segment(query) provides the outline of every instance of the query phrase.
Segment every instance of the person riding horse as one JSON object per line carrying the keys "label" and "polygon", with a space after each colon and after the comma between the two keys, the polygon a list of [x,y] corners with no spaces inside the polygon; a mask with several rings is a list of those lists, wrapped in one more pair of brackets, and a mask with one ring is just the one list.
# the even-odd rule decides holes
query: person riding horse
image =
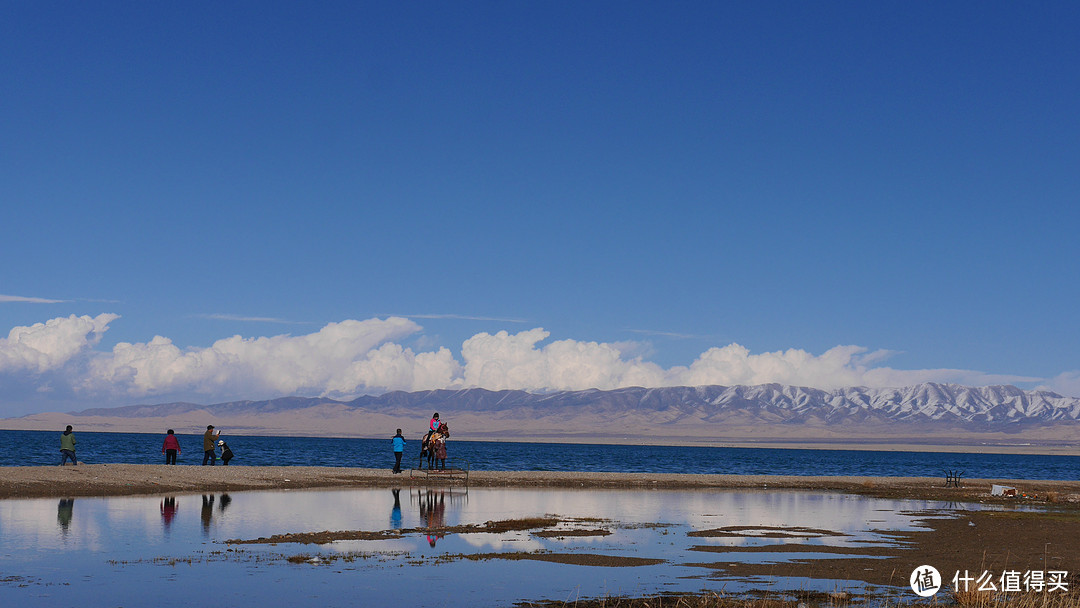
{"label": "person riding horse", "polygon": [[423,461],[426,455],[428,463],[428,469],[434,469],[436,464],[436,460],[439,460],[439,468],[445,469],[446,450],[445,441],[449,436],[448,425],[440,422],[434,430],[430,430],[423,440],[421,447],[421,459],[420,468],[423,468]]}

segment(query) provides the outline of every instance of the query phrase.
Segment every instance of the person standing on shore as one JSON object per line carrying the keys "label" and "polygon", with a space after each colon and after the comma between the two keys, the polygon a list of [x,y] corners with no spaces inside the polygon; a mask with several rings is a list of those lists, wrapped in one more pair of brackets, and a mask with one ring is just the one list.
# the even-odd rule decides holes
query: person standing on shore
{"label": "person standing on shore", "polygon": [[177,455],[182,452],[178,440],[175,435],[173,429],[168,429],[167,434],[162,447],[162,453],[166,455],[166,465],[176,465],[177,459]]}
{"label": "person standing on shore", "polygon": [[75,452],[75,445],[76,441],[73,434],[73,426],[67,425],[65,430],[62,435],[60,441],[61,461],[60,466],[64,466],[67,460],[70,459],[74,467],[78,464]]}
{"label": "person standing on shore", "polygon": [[395,464],[392,472],[395,474],[401,473],[401,461],[405,445],[405,441],[402,435],[402,429],[398,428],[395,435],[392,439],[392,446],[395,458]]}
{"label": "person standing on shore", "polygon": [[213,467],[216,463],[216,449],[215,442],[220,433],[220,432],[215,433],[213,425],[208,425],[207,430],[204,434],[204,458],[202,464],[204,467],[208,462]]}

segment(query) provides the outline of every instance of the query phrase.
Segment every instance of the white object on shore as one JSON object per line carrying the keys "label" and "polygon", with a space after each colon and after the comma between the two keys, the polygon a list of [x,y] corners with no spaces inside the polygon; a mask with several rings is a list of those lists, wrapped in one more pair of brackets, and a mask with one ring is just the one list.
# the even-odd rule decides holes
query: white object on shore
{"label": "white object on shore", "polygon": [[1002,485],[992,484],[991,493],[992,496],[1016,496],[1016,488],[1009,486]]}

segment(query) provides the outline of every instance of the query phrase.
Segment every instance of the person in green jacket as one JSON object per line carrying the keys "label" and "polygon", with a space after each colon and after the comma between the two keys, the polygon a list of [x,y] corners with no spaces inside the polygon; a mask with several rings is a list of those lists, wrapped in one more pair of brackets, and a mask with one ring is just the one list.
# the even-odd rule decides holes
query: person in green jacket
{"label": "person in green jacket", "polygon": [[75,450],[75,445],[76,441],[73,434],[71,425],[68,425],[62,435],[60,441],[61,461],[60,466],[64,466],[69,457],[73,465],[77,465]]}
{"label": "person in green jacket", "polygon": [[202,464],[204,466],[208,464],[214,467],[217,458],[215,442],[220,435],[220,431],[215,432],[213,425],[208,425],[205,433],[204,434],[204,458]]}

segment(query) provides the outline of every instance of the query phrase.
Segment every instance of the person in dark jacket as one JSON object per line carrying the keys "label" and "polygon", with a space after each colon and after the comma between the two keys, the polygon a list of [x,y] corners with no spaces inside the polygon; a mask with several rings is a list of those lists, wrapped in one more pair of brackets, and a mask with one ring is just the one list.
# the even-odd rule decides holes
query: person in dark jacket
{"label": "person in dark jacket", "polygon": [[224,440],[218,440],[218,446],[222,449],[221,458],[223,465],[228,465],[230,459],[232,459],[234,455],[230,448]]}

